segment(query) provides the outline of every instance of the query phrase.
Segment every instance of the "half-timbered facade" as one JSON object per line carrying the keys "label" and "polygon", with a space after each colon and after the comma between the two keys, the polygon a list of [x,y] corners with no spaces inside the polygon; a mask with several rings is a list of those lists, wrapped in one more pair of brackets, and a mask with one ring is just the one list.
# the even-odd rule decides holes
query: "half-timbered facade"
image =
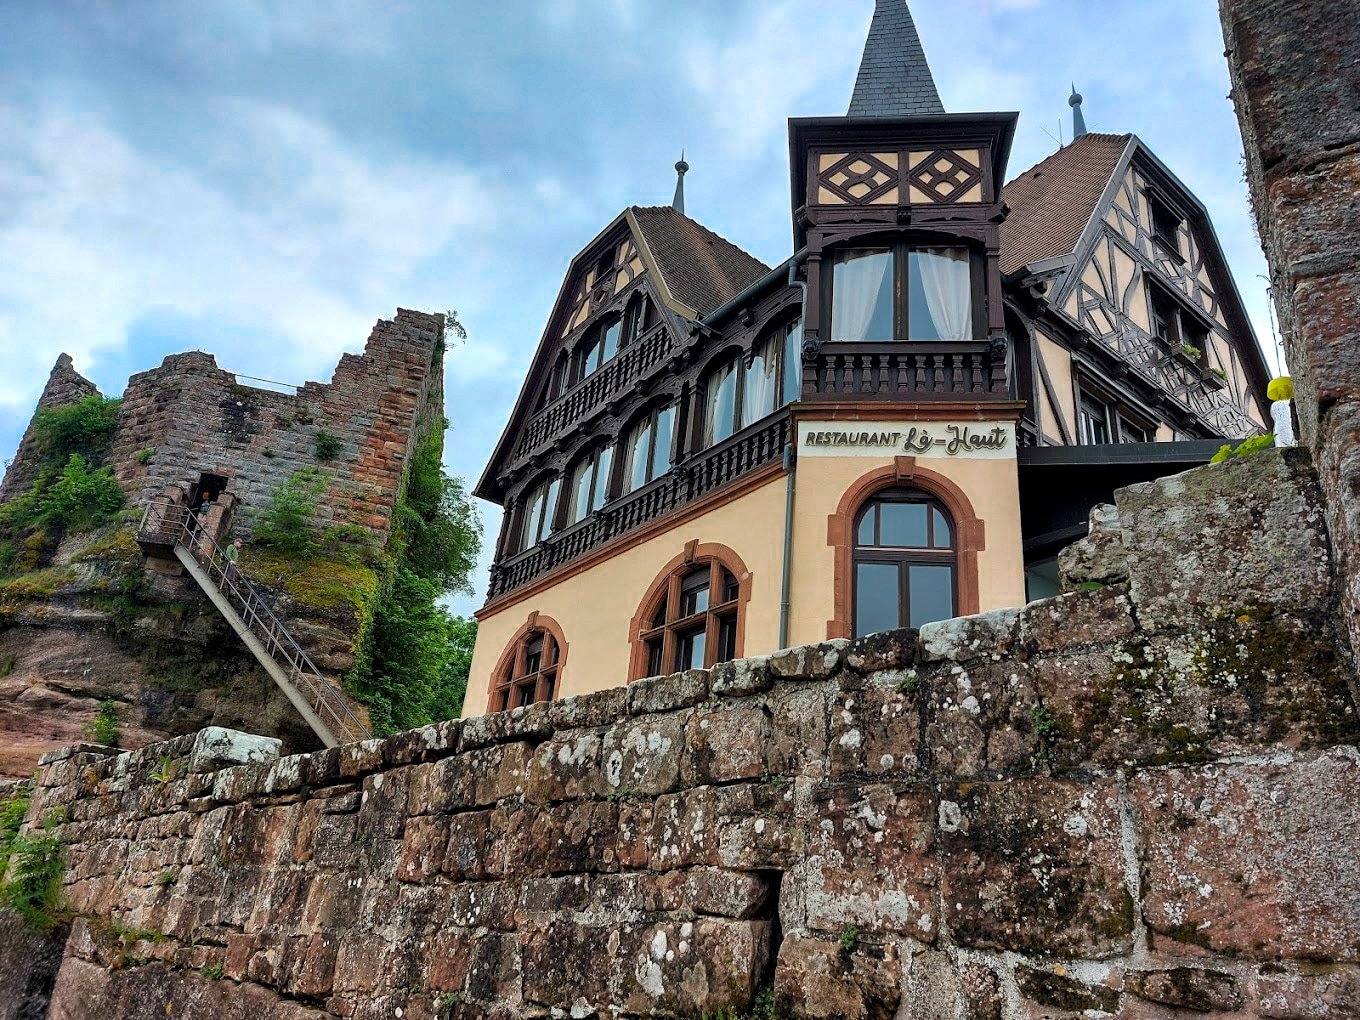
{"label": "half-timbered facade", "polygon": [[1082,532],[1089,508],[1117,486],[1201,462],[1222,438],[1250,435],[1264,422],[1266,368],[1203,206],[1134,135],[1085,134],[1003,186],[1016,113],[945,114],[904,0],[878,0],[848,116],[790,120],[793,256],[772,269],[684,214],[681,189],[672,207],[627,208],[573,259],[509,423],[475,492],[505,508],[464,711],[472,715],[807,642],[1018,604],[1052,585],[1052,553]]}

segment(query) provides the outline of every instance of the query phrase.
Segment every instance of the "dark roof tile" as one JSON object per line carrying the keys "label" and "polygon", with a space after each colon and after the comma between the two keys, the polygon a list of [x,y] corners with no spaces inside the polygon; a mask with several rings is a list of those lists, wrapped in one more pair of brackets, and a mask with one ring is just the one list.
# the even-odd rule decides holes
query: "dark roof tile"
{"label": "dark roof tile", "polygon": [[673,297],[704,315],[716,309],[745,288],[771,272],[769,267],[722,237],[670,206],[635,207],[632,211],[656,266]]}
{"label": "dark roof tile", "polygon": [[888,117],[939,114],[945,113],[906,0],[876,0],[875,10],[866,42],[856,83],[847,114],[852,117],[871,116]]}
{"label": "dark roof tile", "polygon": [[1000,270],[1005,275],[1035,262],[1073,252],[1132,135],[1087,133],[1005,184],[1002,195],[1012,211],[1001,226]]}

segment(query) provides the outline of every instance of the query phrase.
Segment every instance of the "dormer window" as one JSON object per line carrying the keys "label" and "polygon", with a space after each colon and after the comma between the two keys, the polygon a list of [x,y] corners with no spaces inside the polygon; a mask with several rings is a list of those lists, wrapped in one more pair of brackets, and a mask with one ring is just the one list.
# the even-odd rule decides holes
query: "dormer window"
{"label": "dormer window", "polygon": [[617,316],[595,324],[576,350],[574,379],[577,383],[598,371],[600,367],[614,357],[619,349],[622,330],[622,321]]}
{"label": "dormer window", "polygon": [[1181,217],[1166,204],[1149,192],[1147,197],[1152,223],[1152,238],[1170,253],[1179,255],[1179,231],[1181,224]]}
{"label": "dormer window", "polygon": [[971,257],[966,247],[914,247],[898,245],[888,248],[849,249],[835,254],[831,278],[831,341],[863,342],[900,340],[923,341],[965,341],[974,337]]}

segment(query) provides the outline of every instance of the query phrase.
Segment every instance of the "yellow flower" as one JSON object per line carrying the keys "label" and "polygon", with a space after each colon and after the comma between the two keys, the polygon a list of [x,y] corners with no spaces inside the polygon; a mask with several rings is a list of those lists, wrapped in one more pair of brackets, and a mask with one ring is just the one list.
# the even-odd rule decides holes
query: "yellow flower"
{"label": "yellow flower", "polygon": [[1294,394],[1291,377],[1282,376],[1274,379],[1268,384],[1267,393],[1268,398],[1272,401],[1292,399]]}

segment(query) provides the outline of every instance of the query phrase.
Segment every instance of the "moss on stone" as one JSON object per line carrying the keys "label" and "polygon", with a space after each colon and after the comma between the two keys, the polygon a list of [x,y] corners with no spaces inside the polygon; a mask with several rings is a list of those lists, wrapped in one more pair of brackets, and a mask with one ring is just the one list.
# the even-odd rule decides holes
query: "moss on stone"
{"label": "moss on stone", "polygon": [[58,588],[76,583],[77,577],[76,573],[71,567],[46,567],[6,580],[0,580],[0,599],[11,600],[44,599],[53,596]]}
{"label": "moss on stone", "polygon": [[302,606],[324,612],[333,611],[345,607],[352,611],[356,619],[363,619],[371,609],[380,587],[378,573],[372,568],[354,563],[321,557],[303,559],[268,550],[252,549],[242,556],[241,567],[250,579],[269,586],[281,588]]}

